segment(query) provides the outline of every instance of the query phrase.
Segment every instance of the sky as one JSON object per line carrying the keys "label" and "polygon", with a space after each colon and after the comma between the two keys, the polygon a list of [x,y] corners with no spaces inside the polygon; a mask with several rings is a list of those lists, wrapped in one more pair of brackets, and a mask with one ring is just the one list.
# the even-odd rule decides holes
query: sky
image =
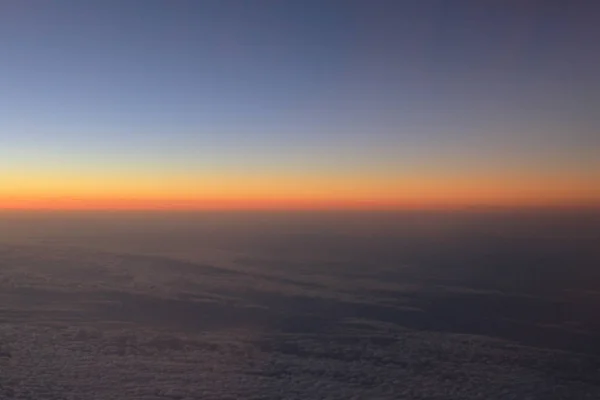
{"label": "sky", "polygon": [[255,0],[156,1],[3,0],[0,9],[0,208],[158,208],[163,209],[262,208],[407,208],[497,206],[600,206],[600,27],[600,8],[592,1],[509,1]]}

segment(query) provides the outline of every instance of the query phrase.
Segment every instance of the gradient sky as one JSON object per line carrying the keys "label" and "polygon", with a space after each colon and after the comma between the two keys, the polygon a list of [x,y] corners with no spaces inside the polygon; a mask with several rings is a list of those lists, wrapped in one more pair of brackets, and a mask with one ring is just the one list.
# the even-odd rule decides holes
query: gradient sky
{"label": "gradient sky", "polygon": [[592,1],[451,1],[255,0],[157,1],[153,0],[87,1],[3,0],[0,9],[0,208],[236,208],[359,207],[364,208],[493,205],[600,205],[600,8]]}

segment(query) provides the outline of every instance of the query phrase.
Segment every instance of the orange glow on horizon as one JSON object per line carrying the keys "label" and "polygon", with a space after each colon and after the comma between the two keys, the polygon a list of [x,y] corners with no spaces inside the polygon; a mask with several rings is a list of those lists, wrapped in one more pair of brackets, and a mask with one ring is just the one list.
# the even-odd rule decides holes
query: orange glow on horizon
{"label": "orange glow on horizon", "polygon": [[540,208],[552,207],[565,208],[600,208],[600,201],[589,200],[550,198],[530,198],[506,197],[502,199],[472,199],[448,197],[413,199],[377,199],[311,198],[261,198],[247,199],[219,198],[192,199],[172,198],[112,198],[54,197],[26,198],[9,197],[0,199],[0,210],[106,210],[110,211],[143,210],[169,211],[236,210],[293,210],[422,210],[448,210],[475,207]]}
{"label": "orange glow on horizon", "polygon": [[439,176],[363,176],[347,173],[343,175],[295,176],[285,173],[265,175],[253,174],[202,175],[188,176],[123,175],[97,176],[84,173],[67,175],[61,174],[43,174],[38,171],[26,175],[0,177],[0,209],[36,210],[282,210],[307,209],[355,210],[447,209],[477,206],[510,207],[600,207],[600,185],[595,185],[590,178],[577,180],[568,177],[478,176],[443,177]]}

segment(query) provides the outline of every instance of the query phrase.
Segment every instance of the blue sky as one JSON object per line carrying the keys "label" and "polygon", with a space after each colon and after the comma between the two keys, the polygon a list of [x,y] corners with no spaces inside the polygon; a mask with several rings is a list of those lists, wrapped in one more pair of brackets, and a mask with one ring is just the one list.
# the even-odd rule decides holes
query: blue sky
{"label": "blue sky", "polygon": [[244,169],[264,165],[279,169],[305,167],[317,175],[319,168],[361,171],[366,174],[390,173],[390,169],[447,172],[455,168],[457,174],[473,168],[495,170],[523,168],[523,173],[542,174],[554,168],[569,173],[598,176],[591,169],[598,165],[594,150],[600,147],[597,114],[600,98],[600,52],[596,51],[600,32],[596,25],[598,9],[592,2],[512,1],[484,5],[481,1],[153,1],[61,1],[7,0],[0,5],[0,48],[0,130],[5,158],[19,159],[8,167],[32,162],[43,170],[45,159],[60,158],[66,165],[115,163],[124,167],[139,163],[161,169],[178,163],[193,168],[238,166]]}

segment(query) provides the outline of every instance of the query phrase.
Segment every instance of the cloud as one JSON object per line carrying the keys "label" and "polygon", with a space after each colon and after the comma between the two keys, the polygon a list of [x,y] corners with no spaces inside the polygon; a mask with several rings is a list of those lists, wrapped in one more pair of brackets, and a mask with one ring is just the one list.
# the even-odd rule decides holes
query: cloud
{"label": "cloud", "polygon": [[492,306],[506,306],[509,313],[526,304],[538,313],[551,305],[538,298],[523,298],[504,293],[468,290],[450,286],[436,291],[425,281],[394,283],[387,274],[381,283],[376,274],[359,285],[344,287],[355,278],[342,275],[337,283],[330,277],[338,271],[323,270],[321,265],[306,263],[297,272],[288,265],[285,275],[275,266],[260,268],[260,260],[253,261],[254,268],[227,269],[164,257],[107,252],[56,246],[1,246],[0,251],[0,398],[32,398],[223,399],[345,399],[358,398],[499,399],[532,396],[543,398],[600,398],[600,381],[596,358],[582,354],[530,347],[510,341],[473,334],[473,327],[483,311],[491,317]]}

